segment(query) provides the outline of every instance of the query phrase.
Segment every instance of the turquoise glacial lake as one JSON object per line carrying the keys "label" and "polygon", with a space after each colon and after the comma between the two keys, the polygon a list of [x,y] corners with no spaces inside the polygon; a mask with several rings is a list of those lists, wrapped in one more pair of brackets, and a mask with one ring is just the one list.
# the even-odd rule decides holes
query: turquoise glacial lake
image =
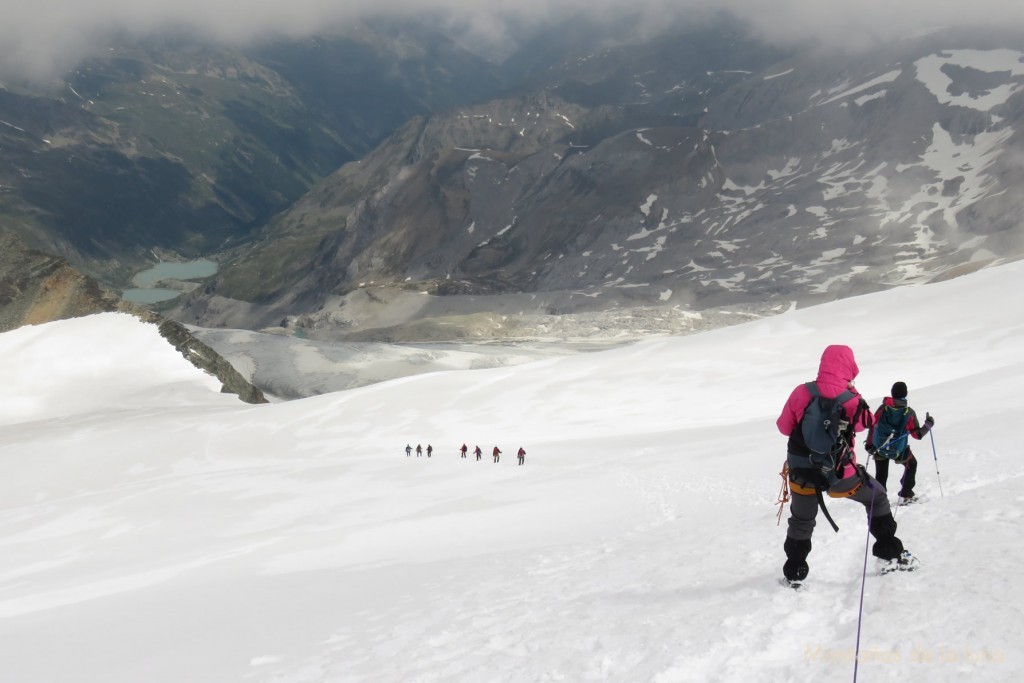
{"label": "turquoise glacial lake", "polygon": [[189,280],[205,278],[216,274],[218,267],[218,263],[204,259],[185,262],[161,262],[152,267],[133,276],[132,281],[138,288],[124,290],[122,297],[126,300],[141,304],[149,304],[172,299],[182,294],[182,291],[164,288],[154,287],[160,282],[168,279],[183,280]]}

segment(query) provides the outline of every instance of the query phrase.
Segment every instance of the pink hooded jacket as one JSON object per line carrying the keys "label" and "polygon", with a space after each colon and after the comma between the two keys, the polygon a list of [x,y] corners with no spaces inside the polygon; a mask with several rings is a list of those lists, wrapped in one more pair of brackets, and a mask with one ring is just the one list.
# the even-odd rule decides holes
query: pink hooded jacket
{"label": "pink hooded jacket", "polygon": [[[823,351],[816,380],[820,393],[826,397],[836,397],[848,388],[856,395],[844,404],[845,411],[850,419],[854,419],[861,397],[852,384],[859,372],[852,349],[844,345],[830,345]],[[804,413],[812,398],[806,386],[800,384],[792,391],[777,421],[777,427],[782,434],[789,437],[789,451],[800,454],[806,451],[799,425]],[[865,409],[854,427],[855,431],[861,431],[871,426],[871,412]],[[846,478],[855,474],[856,459],[851,447],[850,462],[843,471],[842,477]]]}

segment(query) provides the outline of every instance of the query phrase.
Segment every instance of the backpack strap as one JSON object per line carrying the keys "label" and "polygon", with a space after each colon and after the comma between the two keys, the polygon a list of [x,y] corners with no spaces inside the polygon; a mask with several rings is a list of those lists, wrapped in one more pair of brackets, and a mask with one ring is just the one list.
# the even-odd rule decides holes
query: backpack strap
{"label": "backpack strap", "polygon": [[838,534],[839,528],[829,513],[825,505],[824,498],[820,487],[815,487],[815,494],[818,505],[826,519],[832,527]]}
{"label": "backpack strap", "polygon": [[852,435],[855,430],[856,424],[861,420],[861,416],[866,412],[870,413],[870,407],[864,399],[857,394],[848,390],[839,396],[842,396],[849,393],[849,397],[843,399],[842,403],[844,403],[852,398],[858,397],[859,399],[858,404],[853,417],[850,421],[848,429],[850,430],[850,435]]}
{"label": "backpack strap", "polygon": [[[857,397],[857,394],[847,389],[837,396],[835,400],[842,404],[844,404],[853,398]],[[857,420],[866,404],[863,401],[859,403],[853,419],[851,421],[851,425]]]}
{"label": "backpack strap", "polygon": [[[846,389],[834,398],[842,404],[857,396],[857,394],[847,389]],[[818,398],[822,396],[816,382],[807,382],[804,385],[813,398]],[[859,417],[859,412],[862,406],[858,406],[858,414],[854,417]]]}

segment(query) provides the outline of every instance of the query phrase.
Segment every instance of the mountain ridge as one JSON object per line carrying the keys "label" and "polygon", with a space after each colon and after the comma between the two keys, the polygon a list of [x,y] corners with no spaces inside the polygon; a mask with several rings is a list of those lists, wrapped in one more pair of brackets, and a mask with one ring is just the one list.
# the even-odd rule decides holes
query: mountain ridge
{"label": "mountain ridge", "polygon": [[[363,35],[263,44],[228,53],[176,43],[124,49],[73,74],[63,101],[0,90],[0,105],[26,108],[17,120],[0,119],[0,144],[13,144],[14,160],[0,171],[0,219],[42,250],[63,255],[105,283],[124,286],[134,270],[161,257],[210,256],[222,266],[215,277],[165,310],[181,322],[338,338],[424,338],[503,333],[479,320],[496,311],[515,316],[524,335],[539,327],[521,316],[668,314],[726,309],[760,314],[930,279],[1024,249],[1014,188],[1024,179],[1020,159],[1024,39],[1018,33],[942,30],[859,54],[762,44],[734,22],[721,21],[700,27],[678,26],[637,39],[633,24],[596,28],[574,23],[530,39],[500,68],[470,56],[436,33],[400,25],[369,27]],[[215,105],[215,122],[192,139],[182,131]],[[119,102],[141,100],[172,104],[121,112]],[[360,105],[358,94],[374,74],[386,76]],[[74,243],[61,235],[79,225],[92,225]],[[124,76],[142,76],[143,86],[125,92]],[[103,200],[77,208],[93,188]],[[345,87],[327,88],[336,68]]]}
{"label": "mountain ridge", "polygon": [[[548,90],[453,110],[408,125],[366,157],[322,181],[295,210],[278,215],[257,251],[235,257],[208,287],[194,292],[172,314],[195,324],[284,328],[345,338],[361,326],[350,304],[357,289],[411,290],[463,300],[450,306],[479,314],[496,305],[482,294],[535,294],[536,309],[570,313],[636,306],[698,310],[737,306],[765,313],[793,300],[806,304],[933,279],[947,271],[1023,251],[1017,199],[1006,191],[1022,179],[1015,151],[1020,142],[1024,52],[975,37],[944,32],[853,59],[806,51],[743,73],[730,68],[717,89],[705,88],[705,80],[664,93],[655,106],[573,104]],[[287,231],[306,233],[315,252],[306,259],[262,258]],[[700,119],[672,111],[667,101],[700,96]],[[284,266],[267,282],[251,285],[275,263]]]}
{"label": "mountain ridge", "polygon": [[312,184],[348,161],[361,157],[410,117],[447,105],[486,96],[498,86],[493,67],[430,30],[381,22],[327,36],[226,47],[177,36],[111,44],[108,53],[90,58],[55,85],[0,83],[0,145],[6,151],[0,164],[0,219],[38,248],[68,257],[82,270],[112,286],[126,286],[133,271],[153,262],[154,247],[189,257],[206,254],[249,239],[250,233],[303,195]]}

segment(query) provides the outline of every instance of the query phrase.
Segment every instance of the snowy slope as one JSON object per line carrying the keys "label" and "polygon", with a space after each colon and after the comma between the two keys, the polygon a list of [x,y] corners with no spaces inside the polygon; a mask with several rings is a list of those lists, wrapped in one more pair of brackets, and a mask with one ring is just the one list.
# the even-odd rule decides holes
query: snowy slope
{"label": "snowy slope", "polygon": [[[1006,681],[1020,679],[1024,664],[1016,634],[1024,623],[1024,599],[1016,588],[1024,553],[1019,540],[1024,497],[1015,426],[1024,404],[1019,385],[1024,312],[1011,303],[1024,284],[1024,263],[1011,263],[956,280],[860,297],[703,334],[504,368],[422,375],[286,403],[250,407],[224,399],[206,379],[141,343],[116,317],[102,316],[0,335],[4,415],[0,455],[0,681],[122,682],[579,681],[796,681],[852,679],[866,529],[859,506],[832,502],[840,533],[819,524],[805,593],[780,588],[784,527],[776,527],[774,504],[786,442],[773,423],[792,385],[813,377],[821,350],[828,343],[850,344],[862,369],[857,385],[874,406],[897,378],[908,383],[913,407],[934,414],[941,495],[930,442],[915,443],[924,504],[899,511],[900,535],[926,566],[912,575],[866,577],[859,681]],[[77,382],[57,359],[73,356],[91,338],[95,360],[154,353],[149,369],[89,379],[89,391],[63,392]],[[461,460],[455,451],[463,443],[504,450],[501,462]],[[435,446],[434,458],[405,458],[403,446]],[[516,467],[514,453],[521,444],[528,450],[526,467]]]}
{"label": "snowy slope", "polygon": [[[160,335],[157,325],[142,323],[135,316],[119,313],[109,313],[36,326],[26,326],[2,335],[0,345],[0,426],[48,417],[53,418],[98,411],[146,406],[160,409],[175,405],[193,405],[221,387],[220,382],[194,367]],[[222,405],[234,405],[237,398],[223,396],[211,400]]]}

